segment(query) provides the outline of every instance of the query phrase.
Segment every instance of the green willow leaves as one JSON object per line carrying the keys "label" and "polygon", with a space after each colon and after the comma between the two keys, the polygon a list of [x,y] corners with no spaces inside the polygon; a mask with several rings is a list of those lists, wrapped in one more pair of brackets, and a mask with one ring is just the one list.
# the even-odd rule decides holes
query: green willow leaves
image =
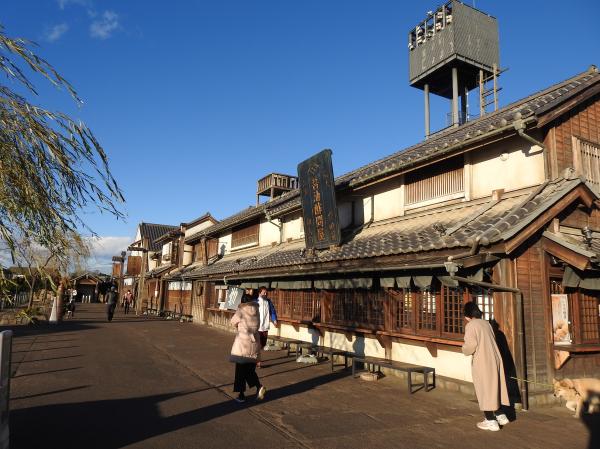
{"label": "green willow leaves", "polygon": [[[73,234],[79,229],[85,229],[91,232],[82,218],[82,211],[93,207],[112,214],[118,218],[124,218],[119,206],[124,200],[122,193],[110,171],[107,155],[90,130],[82,122],[76,121],[61,112],[52,112],[29,102],[25,95],[35,99],[37,92],[28,74],[41,75],[57,87],[65,89],[76,102],[82,102],[73,87],[47,62],[32,51],[35,44],[24,39],[7,37],[0,24],[0,72],[6,75],[5,81],[0,78],[0,239],[6,242],[15,258],[15,242],[23,238],[32,240],[60,258],[66,258]],[[9,86],[23,89],[23,96]]]}

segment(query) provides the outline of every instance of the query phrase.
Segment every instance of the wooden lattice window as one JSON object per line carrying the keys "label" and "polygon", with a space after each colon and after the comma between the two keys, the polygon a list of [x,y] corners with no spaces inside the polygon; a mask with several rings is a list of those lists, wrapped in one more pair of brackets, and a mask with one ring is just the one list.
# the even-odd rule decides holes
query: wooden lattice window
{"label": "wooden lattice window", "polygon": [[440,162],[437,166],[423,168],[415,172],[408,173],[406,176],[405,189],[405,204],[410,205],[438,199],[446,198],[464,192],[464,161],[462,157],[463,156]]}
{"label": "wooden lattice window", "polygon": [[386,295],[384,291],[357,290],[338,290],[332,293],[332,320],[338,324],[360,327],[371,328],[381,328],[384,324],[384,303],[386,299]]}
{"label": "wooden lattice window", "polygon": [[464,294],[461,288],[452,288],[443,286],[442,291],[442,297],[444,313],[443,318],[443,330],[445,333],[458,334],[464,333],[464,317],[463,313],[464,303]]}
{"label": "wooden lattice window", "polygon": [[595,187],[597,191],[600,191],[600,143],[593,142],[573,136],[572,140],[573,152],[573,158],[574,168],[585,177],[587,181]]}
{"label": "wooden lattice window", "polygon": [[277,294],[278,300],[278,307],[277,312],[279,317],[285,318],[292,319],[292,312],[293,292],[290,290],[278,290]]}
{"label": "wooden lattice window", "polygon": [[231,244],[232,248],[251,244],[255,244],[259,242],[259,229],[260,225],[258,222],[253,224],[247,225],[241,228],[235,229],[232,232],[232,242]]}
{"label": "wooden lattice window", "polygon": [[494,306],[493,293],[489,289],[474,287],[470,289],[471,299],[474,302],[478,305],[483,314],[482,319],[487,320],[494,320]]}
{"label": "wooden lattice window", "polygon": [[422,330],[428,330],[432,331],[437,329],[437,296],[435,291],[427,290],[422,290],[416,295],[417,299],[417,329]]}
{"label": "wooden lattice window", "polygon": [[581,319],[581,343],[600,343],[600,321],[599,317],[600,313],[600,306],[598,296],[592,296],[582,292],[579,297],[580,321]]}
{"label": "wooden lattice window", "polygon": [[276,308],[278,317],[287,319],[316,322],[320,321],[321,309],[319,292],[308,290],[284,290],[278,289],[270,292],[269,296]]}
{"label": "wooden lattice window", "polygon": [[414,293],[409,289],[403,289],[401,290],[390,290],[388,296],[391,303],[390,307],[392,315],[392,322],[394,330],[409,329],[413,328],[414,322],[414,305],[413,307],[414,299],[413,300]]}

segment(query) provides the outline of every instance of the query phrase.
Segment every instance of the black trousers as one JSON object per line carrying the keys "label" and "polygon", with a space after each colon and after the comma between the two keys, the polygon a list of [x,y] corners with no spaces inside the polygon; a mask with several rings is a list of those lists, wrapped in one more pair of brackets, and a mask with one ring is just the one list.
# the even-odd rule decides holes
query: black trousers
{"label": "black trousers", "polygon": [[127,314],[128,314],[130,308],[130,304],[127,300],[124,305],[124,313]]}
{"label": "black trousers", "polygon": [[108,321],[112,321],[112,320],[116,306],[116,303],[112,303],[107,305],[107,315]]}
{"label": "black trousers", "polygon": [[236,363],[235,366],[234,392],[238,392],[243,393],[246,389],[246,383],[250,388],[254,387],[258,387],[257,388],[261,386],[260,382],[256,373],[256,363]]}
{"label": "black trousers", "polygon": [[492,420],[496,419],[496,416],[502,414],[507,414],[507,407],[501,404],[499,409],[495,411],[483,411],[484,415],[487,420]]}

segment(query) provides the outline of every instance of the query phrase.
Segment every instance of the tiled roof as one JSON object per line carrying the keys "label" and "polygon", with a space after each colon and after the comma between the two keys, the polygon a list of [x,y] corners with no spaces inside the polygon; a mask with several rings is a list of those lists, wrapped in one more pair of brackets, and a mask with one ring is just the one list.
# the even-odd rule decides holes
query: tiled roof
{"label": "tiled roof", "polygon": [[157,224],[147,223],[141,222],[139,226],[140,226],[140,233],[142,238],[147,238],[149,242],[149,251],[159,251],[162,246],[156,242],[155,244],[156,239],[170,231],[177,229],[180,227],[171,225]]}
{"label": "tiled roof", "polygon": [[147,272],[146,271],[145,277],[148,278],[154,277],[164,273],[171,269],[172,269],[176,266],[173,264],[165,264],[167,265],[162,265],[151,270]]}
{"label": "tiled roof", "polygon": [[[586,71],[506,106],[496,111],[457,127],[450,128],[432,135],[424,141],[336,178],[336,187],[357,186],[392,173],[409,169],[413,166],[441,157],[456,150],[460,146],[470,144],[477,140],[488,138],[493,134],[514,126],[516,120],[535,121],[541,114],[545,113],[572,98],[588,88],[600,83],[600,72],[593,66]],[[204,234],[213,234],[262,215],[267,211],[274,216],[300,207],[299,190],[293,190],[269,202],[247,209],[229,217],[217,224],[186,239],[193,240]]]}
{"label": "tiled roof", "polygon": [[428,251],[472,246],[478,236],[482,245],[508,240],[578,185],[584,184],[580,178],[570,179],[559,178],[538,188],[489,202],[473,201],[439,208],[371,225],[350,238],[338,248],[319,252],[312,256],[306,255],[304,241],[287,242],[273,247],[261,247],[230,254],[208,266],[194,268],[187,276],[195,278],[214,275],[224,275],[280,267],[298,267],[302,265],[323,262],[351,260],[412,253],[423,253]]}
{"label": "tiled roof", "polygon": [[512,125],[514,121],[520,119],[535,118],[578,94],[583,90],[600,82],[600,74],[594,66],[586,71],[534,94],[506,106],[492,113],[480,117],[461,126],[446,129],[415,145],[353,171],[336,179],[336,184],[343,184],[356,185],[373,179],[384,173],[407,168],[417,163],[421,163],[449,152],[454,147],[486,136],[502,128]]}

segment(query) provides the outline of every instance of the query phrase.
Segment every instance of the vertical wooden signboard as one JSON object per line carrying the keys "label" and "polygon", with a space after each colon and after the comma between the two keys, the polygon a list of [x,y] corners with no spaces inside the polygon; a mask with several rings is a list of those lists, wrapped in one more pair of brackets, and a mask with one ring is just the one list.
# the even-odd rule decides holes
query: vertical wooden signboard
{"label": "vertical wooden signboard", "polygon": [[341,236],[336,198],[331,155],[333,151],[326,149],[299,164],[298,169],[299,186],[300,190],[306,248],[325,249],[333,245],[339,245],[341,241]]}

